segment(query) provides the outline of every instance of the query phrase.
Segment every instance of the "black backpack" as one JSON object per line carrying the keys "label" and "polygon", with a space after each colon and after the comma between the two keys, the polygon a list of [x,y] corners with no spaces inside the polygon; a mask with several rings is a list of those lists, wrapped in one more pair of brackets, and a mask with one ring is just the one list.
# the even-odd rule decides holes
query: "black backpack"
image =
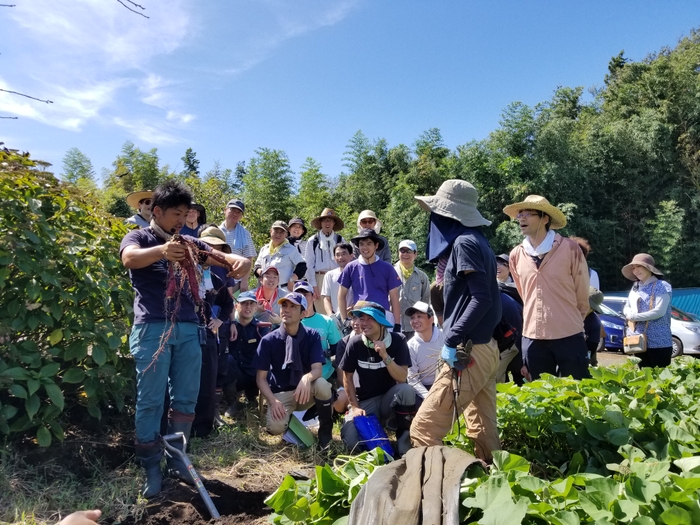
{"label": "black backpack", "polygon": [[515,342],[517,335],[517,329],[502,318],[495,328],[494,327],[493,338],[496,340],[500,353],[512,347]]}

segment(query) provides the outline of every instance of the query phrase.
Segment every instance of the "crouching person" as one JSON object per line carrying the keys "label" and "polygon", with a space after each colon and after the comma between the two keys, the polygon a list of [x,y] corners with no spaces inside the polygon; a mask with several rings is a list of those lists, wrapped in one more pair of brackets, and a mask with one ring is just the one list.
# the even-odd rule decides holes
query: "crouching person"
{"label": "crouching person", "polygon": [[292,412],[309,408],[316,402],[319,423],[318,437],[320,448],[326,448],[332,440],[332,397],[331,386],[322,376],[322,367],[325,359],[319,334],[315,330],[306,328],[300,323],[307,306],[306,299],[300,293],[291,293],[278,300],[282,322],[280,327],[263,337],[260,342],[254,362],[257,373],[256,379],[258,388],[267,401],[266,427],[270,434],[279,435],[286,431]]}
{"label": "crouching person", "polygon": [[[361,439],[353,421],[353,417],[374,414],[384,427],[392,415],[396,415],[396,432],[398,453],[404,455],[410,448],[409,430],[415,411],[415,391],[407,382],[408,368],[411,363],[409,352],[404,336],[397,332],[391,332],[392,324],[385,318],[385,311],[379,304],[364,302],[361,308],[351,311],[351,315],[358,317],[362,335],[353,336],[348,342],[339,367],[343,372],[343,382],[351,407],[341,430],[341,436],[346,447],[353,452]],[[358,374],[360,387],[356,389],[353,376],[356,370]]]}

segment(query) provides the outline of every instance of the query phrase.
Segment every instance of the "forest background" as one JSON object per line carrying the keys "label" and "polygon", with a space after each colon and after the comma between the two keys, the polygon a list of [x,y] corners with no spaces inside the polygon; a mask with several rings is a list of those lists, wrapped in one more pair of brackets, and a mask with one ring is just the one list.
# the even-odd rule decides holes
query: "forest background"
{"label": "forest background", "polygon": [[271,222],[299,216],[308,222],[326,207],[333,207],[345,221],[344,237],[354,236],[356,219],[361,209],[373,209],[384,223],[382,234],[388,237],[393,253],[402,239],[411,238],[419,244],[419,265],[430,271],[423,256],[429,216],[416,205],[413,196],[433,194],[446,178],[466,179],[478,188],[481,212],[494,223],[485,230],[496,253],[507,252],[522,240],[518,227],[501,212],[504,206],[534,193],[543,195],[565,212],[569,222],[562,234],[586,237],[593,247],[588,263],[599,272],[603,290],[621,290],[629,287],[620,270],[636,252],[650,252],[675,287],[694,286],[700,281],[700,261],[693,255],[700,252],[700,78],[700,32],[694,30],[673,49],[666,47],[638,62],[627,60],[622,52],[610,60],[603,86],[590,89],[586,98],[583,87],[559,87],[550,99],[532,107],[516,101],[504,109],[499,127],[482,140],[469,142],[454,149],[446,148],[438,128],[426,130],[411,144],[389,145],[385,139],[370,139],[359,130],[349,141],[343,158],[346,171],[332,177],[310,156],[295,174],[285,151],[260,147],[252,158],[232,168],[217,164],[202,173],[195,151],[187,149],[182,159],[184,168],[179,174],[160,164],[157,149],[145,151],[126,141],[99,189],[91,161],[75,147],[67,152],[62,167],[62,178],[91,193],[105,211],[122,218],[133,214],[124,197],[131,191],[153,188],[168,177],[181,180],[193,190],[196,201],[206,207],[208,222],[220,224],[226,202],[236,196],[247,204],[243,224],[250,230],[257,248],[268,241]]}

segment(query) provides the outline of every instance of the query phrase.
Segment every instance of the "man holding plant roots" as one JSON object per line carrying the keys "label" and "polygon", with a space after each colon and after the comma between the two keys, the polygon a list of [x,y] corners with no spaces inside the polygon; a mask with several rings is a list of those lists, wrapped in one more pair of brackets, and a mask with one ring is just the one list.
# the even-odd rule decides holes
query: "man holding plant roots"
{"label": "man holding plant roots", "polygon": [[[444,345],[440,356],[445,362],[411,426],[411,435],[414,447],[439,445],[462,410],[467,424],[467,435],[474,441],[476,457],[488,462],[492,460],[492,451],[501,449],[496,418],[496,373],[499,361],[499,349],[491,334],[501,318],[501,302],[496,276],[496,261],[490,245],[479,227],[492,224],[477,211],[478,192],[470,183],[460,180],[448,180],[443,183],[435,196],[415,197],[422,207],[431,212],[427,256],[428,260],[437,262],[437,281],[444,283]],[[470,354],[458,360],[457,347]]]}
{"label": "man holding plant roots", "polygon": [[[152,219],[149,227],[129,232],[121,242],[120,253],[123,264],[128,269],[135,293],[134,308],[134,323],[130,338],[130,349],[134,359],[137,373],[136,428],[136,458],[146,470],[146,480],[143,490],[144,497],[148,498],[160,493],[163,475],[159,465],[163,454],[159,430],[166,389],[169,385],[171,408],[169,415],[168,433],[181,432],[189,439],[199,390],[201,359],[199,321],[195,303],[200,298],[193,298],[188,287],[183,287],[178,297],[167,299],[166,294],[170,264],[184,264],[190,252],[187,246],[172,238],[183,226],[193,198],[190,191],[180,183],[169,181],[155,189],[152,204]],[[195,238],[184,236],[185,240],[198,249],[199,260],[194,263],[223,266],[205,252],[213,252],[227,261],[234,269],[228,274],[238,279],[250,270],[250,261],[242,257],[217,251]],[[184,464],[175,457],[168,456],[168,474],[194,485]]]}

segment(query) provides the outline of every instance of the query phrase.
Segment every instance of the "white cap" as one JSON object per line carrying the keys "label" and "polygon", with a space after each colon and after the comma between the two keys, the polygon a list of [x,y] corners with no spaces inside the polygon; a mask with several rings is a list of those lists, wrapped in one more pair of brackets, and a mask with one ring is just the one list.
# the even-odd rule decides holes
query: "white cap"
{"label": "white cap", "polygon": [[402,240],[399,245],[399,249],[403,248],[407,248],[414,252],[417,252],[417,247],[415,242],[411,240]]}
{"label": "white cap", "polygon": [[434,313],[430,305],[422,301],[418,301],[412,306],[405,310],[405,316],[410,316],[417,312],[421,312],[426,314],[430,317],[434,316]]}

